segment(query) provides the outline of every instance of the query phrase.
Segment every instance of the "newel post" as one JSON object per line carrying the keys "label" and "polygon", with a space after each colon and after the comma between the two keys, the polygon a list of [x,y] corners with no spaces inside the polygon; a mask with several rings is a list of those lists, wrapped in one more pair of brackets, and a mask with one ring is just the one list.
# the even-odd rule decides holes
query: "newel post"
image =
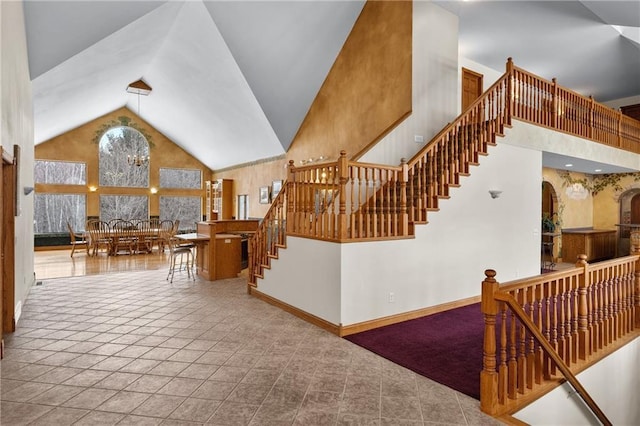
{"label": "newel post", "polygon": [[557,82],[555,76],[552,80],[552,118],[551,127],[555,129],[558,128],[558,122],[559,110],[558,99]]}
{"label": "newel post", "polygon": [[590,355],[592,350],[591,345],[590,333],[588,319],[589,307],[588,309],[587,289],[591,282],[589,282],[587,257],[584,253],[578,256],[578,260],[575,266],[584,269],[579,277],[578,290],[578,353],[579,359],[584,360]]}
{"label": "newel post", "polygon": [[498,374],[496,370],[497,365],[496,350],[496,318],[498,310],[498,305],[494,297],[499,288],[499,283],[495,280],[496,270],[488,269],[484,271],[486,277],[482,283],[481,309],[483,314],[485,323],[484,332],[483,355],[483,368],[481,372],[480,383],[480,402],[482,411],[489,414],[493,414],[497,411],[498,395]]}
{"label": "newel post", "polygon": [[346,151],[342,150],[341,149],[338,161],[338,175],[340,188],[339,189],[339,205],[338,228],[338,240],[344,240],[347,238],[348,228],[348,224],[346,212],[346,185],[349,179],[349,167],[346,155]]}
{"label": "newel post", "polygon": [[295,219],[294,210],[294,194],[296,193],[295,182],[295,173],[294,160],[289,160],[287,171],[287,185],[288,187],[286,193],[287,207],[286,205],[287,212],[286,216],[288,220],[286,222],[286,233],[293,233],[294,229],[294,217]]}
{"label": "newel post", "polygon": [[404,236],[408,236],[408,229],[407,194],[408,170],[408,166],[405,158],[401,158],[400,185],[400,202],[399,235]]}
{"label": "newel post", "polygon": [[514,86],[515,78],[514,67],[513,62],[511,57],[508,57],[506,65],[507,80],[506,97],[506,124],[511,126],[511,120],[514,107]]}
{"label": "newel post", "polygon": [[622,121],[623,115],[621,111],[617,111],[618,115],[618,124],[617,129],[618,139],[618,143],[617,147],[620,148],[622,148]]}
{"label": "newel post", "polygon": [[[635,267],[634,278],[634,310],[633,310],[635,318],[634,319],[634,325],[635,329],[640,329],[640,258],[636,263]],[[631,228],[630,237],[630,243],[631,247],[630,252],[631,255],[640,255],[640,230],[636,228]]]}
{"label": "newel post", "polygon": [[594,115],[595,117],[595,101],[592,95],[589,96],[590,102],[589,118],[588,133],[588,137],[593,140]]}

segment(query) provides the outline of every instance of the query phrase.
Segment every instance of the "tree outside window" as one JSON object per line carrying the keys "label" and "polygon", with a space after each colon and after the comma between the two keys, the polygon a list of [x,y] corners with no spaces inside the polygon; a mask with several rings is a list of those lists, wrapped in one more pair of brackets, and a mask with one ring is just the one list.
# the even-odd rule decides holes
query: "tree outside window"
{"label": "tree outside window", "polygon": [[104,133],[99,142],[99,186],[145,188],[149,186],[149,165],[148,161],[138,165],[129,164],[128,159],[136,156],[149,157],[149,146],[148,142],[142,133],[131,127],[121,126],[112,128]]}

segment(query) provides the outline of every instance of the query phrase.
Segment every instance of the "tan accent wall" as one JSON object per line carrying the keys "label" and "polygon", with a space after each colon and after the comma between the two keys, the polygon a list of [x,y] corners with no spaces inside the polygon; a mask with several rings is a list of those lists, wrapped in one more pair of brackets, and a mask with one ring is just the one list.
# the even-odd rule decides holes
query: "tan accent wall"
{"label": "tan accent wall", "polygon": [[[35,184],[36,192],[79,193],[87,193],[87,216],[99,216],[99,194],[142,195],[149,195],[149,212],[151,216],[159,216],[159,196],[166,195],[204,196],[204,190],[180,190],[159,188],[159,170],[164,167],[173,168],[200,169],[203,173],[203,181],[211,178],[211,170],[127,108],[123,107],[70,131],[40,144],[35,147],[35,159],[40,160],[59,160],[85,162],[87,166],[87,186],[68,186]],[[99,188],[98,162],[98,145],[93,141],[97,131],[105,123],[115,120],[121,116],[128,116],[151,136],[151,141],[153,145],[150,149],[150,186],[160,189],[156,195],[150,194],[149,188]],[[98,187],[96,192],[89,192],[90,185]]]}
{"label": "tan accent wall", "polygon": [[272,204],[259,204],[259,188],[263,186],[271,186],[274,180],[286,180],[287,174],[286,166],[287,162],[284,158],[263,162],[259,162],[249,165],[215,173],[216,178],[232,179],[234,181],[233,212],[234,218],[237,214],[237,196],[246,194],[249,195],[249,201],[248,216],[252,218],[263,218]]}
{"label": "tan accent wall", "polygon": [[286,179],[287,173],[285,166],[292,159],[297,165],[304,159],[323,157],[336,161],[341,150],[346,150],[350,159],[378,140],[412,111],[412,1],[377,2],[368,1],[361,13],[310,109],[284,159],[250,165],[215,173],[215,178],[228,178],[234,180],[234,212],[238,194],[249,194],[249,216],[262,218],[270,206],[258,203],[259,186],[271,185],[273,180]]}
{"label": "tan accent wall", "polygon": [[341,150],[346,150],[349,159],[383,136],[400,120],[412,111],[412,2],[400,1],[385,2],[369,1],[364,7],[350,34],[300,128],[287,154],[287,158],[297,161],[322,155],[336,160]]}
{"label": "tan accent wall", "polygon": [[[558,170],[549,168],[543,168],[542,173],[543,179],[552,185],[558,198],[560,205],[555,207],[555,211],[560,211],[561,215],[562,229],[572,228],[593,227],[594,225],[593,198],[590,192],[584,199],[573,199],[568,196],[566,192],[566,186]],[[588,179],[590,178],[587,174],[571,172],[572,179]]]}

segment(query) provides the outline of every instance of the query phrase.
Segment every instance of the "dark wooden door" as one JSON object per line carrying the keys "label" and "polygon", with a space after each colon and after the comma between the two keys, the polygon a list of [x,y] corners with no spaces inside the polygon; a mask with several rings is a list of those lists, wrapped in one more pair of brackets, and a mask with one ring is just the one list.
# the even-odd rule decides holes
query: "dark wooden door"
{"label": "dark wooden door", "polygon": [[483,75],[462,67],[462,101],[461,106],[463,112],[483,93]]}
{"label": "dark wooden door", "polygon": [[621,113],[625,115],[633,118],[640,121],[640,104],[636,104],[634,105],[630,105],[621,107]]}
{"label": "dark wooden door", "polygon": [[631,200],[631,204],[630,221],[631,224],[640,224],[640,194],[636,194]]}

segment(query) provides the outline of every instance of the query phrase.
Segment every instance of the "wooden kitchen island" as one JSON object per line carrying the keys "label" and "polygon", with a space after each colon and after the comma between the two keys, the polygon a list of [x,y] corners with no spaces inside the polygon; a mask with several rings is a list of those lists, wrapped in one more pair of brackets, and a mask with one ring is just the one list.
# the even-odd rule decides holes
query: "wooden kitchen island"
{"label": "wooden kitchen island", "polygon": [[616,240],[617,230],[581,229],[567,229],[562,231],[562,257],[565,262],[575,263],[580,254],[585,254],[588,262],[610,259],[616,257]]}
{"label": "wooden kitchen island", "polygon": [[196,243],[196,262],[197,274],[204,279],[211,281],[227,278],[236,278],[242,269],[242,244],[258,229],[259,220],[215,220],[197,223],[197,232],[193,234],[176,235],[182,239]]}

